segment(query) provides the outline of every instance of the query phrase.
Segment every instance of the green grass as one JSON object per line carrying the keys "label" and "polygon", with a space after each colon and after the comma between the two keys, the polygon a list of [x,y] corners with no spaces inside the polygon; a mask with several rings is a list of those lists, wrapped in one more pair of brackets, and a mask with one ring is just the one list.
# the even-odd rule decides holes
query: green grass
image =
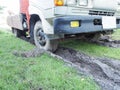
{"label": "green grass", "polygon": [[95,82],[88,77],[87,77],[80,75],[77,74],[76,70],[73,69],[65,65],[64,62],[63,62],[52,57],[46,54],[43,54],[42,56],[34,58],[29,58],[17,57],[12,54],[14,50],[21,51],[25,51],[33,49],[35,47],[30,44],[24,41],[14,37],[11,33],[7,33],[2,31],[0,31],[0,90],[38,90],[39,88],[43,88],[43,90],[100,90],[98,86],[94,83]]}
{"label": "green grass", "polygon": [[[61,42],[62,47],[63,46],[64,46],[72,48],[85,53],[89,55],[97,56],[102,57],[110,57],[111,58],[120,59],[120,48],[113,48],[97,45],[92,43],[84,42],[86,41],[74,40],[65,40],[67,41]],[[120,37],[119,39],[120,35],[120,30],[119,30],[113,34],[114,38],[115,39],[116,39],[120,40]],[[117,37],[118,35],[119,37]]]}
{"label": "green grass", "polygon": [[118,31],[117,29],[114,33],[113,35],[112,33],[112,38],[116,40],[120,40],[120,29]]}

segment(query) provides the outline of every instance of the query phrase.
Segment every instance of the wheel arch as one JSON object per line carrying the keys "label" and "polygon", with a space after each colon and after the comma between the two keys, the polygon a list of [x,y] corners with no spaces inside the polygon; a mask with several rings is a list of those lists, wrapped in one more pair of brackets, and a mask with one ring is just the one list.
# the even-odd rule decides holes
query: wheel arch
{"label": "wheel arch", "polygon": [[29,6],[29,14],[31,15],[35,15],[39,16],[39,20],[41,21],[43,27],[44,33],[49,34],[54,34],[54,30],[52,25],[48,22],[46,17],[45,16],[45,10],[43,10],[43,9],[32,6]]}

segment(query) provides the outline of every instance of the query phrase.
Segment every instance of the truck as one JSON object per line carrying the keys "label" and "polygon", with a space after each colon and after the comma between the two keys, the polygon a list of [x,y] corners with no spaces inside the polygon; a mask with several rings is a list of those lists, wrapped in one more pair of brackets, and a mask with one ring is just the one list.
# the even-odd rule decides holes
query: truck
{"label": "truck", "polygon": [[85,36],[89,38],[89,37],[93,37],[100,34],[106,34],[111,33],[116,29],[120,28],[120,1],[118,0],[20,0],[19,4],[20,6],[20,12],[17,14],[11,14],[8,16],[7,21],[8,25],[12,28],[12,32],[18,37],[22,36],[29,37],[30,37],[30,40],[34,41],[35,45],[39,48],[46,50],[52,51],[53,52],[57,49],[59,41],[60,40],[65,38]]}

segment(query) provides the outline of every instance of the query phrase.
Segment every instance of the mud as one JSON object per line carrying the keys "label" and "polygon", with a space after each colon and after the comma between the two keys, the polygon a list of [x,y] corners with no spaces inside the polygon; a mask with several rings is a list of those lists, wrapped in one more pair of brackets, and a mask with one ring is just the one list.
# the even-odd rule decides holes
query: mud
{"label": "mud", "polygon": [[89,42],[95,43],[99,45],[110,47],[116,48],[120,48],[120,40],[116,40],[108,41],[98,40],[100,41],[91,41]]}
{"label": "mud", "polygon": [[120,90],[120,61],[118,60],[114,60],[107,58],[100,58],[89,56],[80,52],[78,52],[74,50],[67,48],[61,47],[54,53],[57,55],[63,58],[64,59],[69,61],[76,65],[77,65],[77,70],[79,70],[83,74],[91,77],[101,86],[102,90]]}
{"label": "mud", "polygon": [[120,40],[114,40],[109,36],[105,35],[107,36],[103,36],[96,40],[91,39],[91,40],[86,39],[86,41],[93,43],[95,43],[99,45],[110,47],[116,48],[120,48]]}
{"label": "mud", "polygon": [[34,49],[30,51],[23,52],[19,51],[14,51],[13,53],[15,56],[28,58],[31,57],[36,57],[40,56],[45,53],[45,51],[41,49],[37,48]]}

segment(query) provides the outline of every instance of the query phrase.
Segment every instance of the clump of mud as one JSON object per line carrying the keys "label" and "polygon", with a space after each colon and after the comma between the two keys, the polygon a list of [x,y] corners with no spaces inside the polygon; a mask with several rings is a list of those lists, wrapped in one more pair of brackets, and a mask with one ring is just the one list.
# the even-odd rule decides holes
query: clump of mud
{"label": "clump of mud", "polygon": [[12,53],[16,56],[21,57],[26,57],[27,58],[32,57],[36,57],[40,56],[45,53],[45,51],[41,49],[37,48],[34,49],[29,51],[22,52],[20,51],[15,51]]}

